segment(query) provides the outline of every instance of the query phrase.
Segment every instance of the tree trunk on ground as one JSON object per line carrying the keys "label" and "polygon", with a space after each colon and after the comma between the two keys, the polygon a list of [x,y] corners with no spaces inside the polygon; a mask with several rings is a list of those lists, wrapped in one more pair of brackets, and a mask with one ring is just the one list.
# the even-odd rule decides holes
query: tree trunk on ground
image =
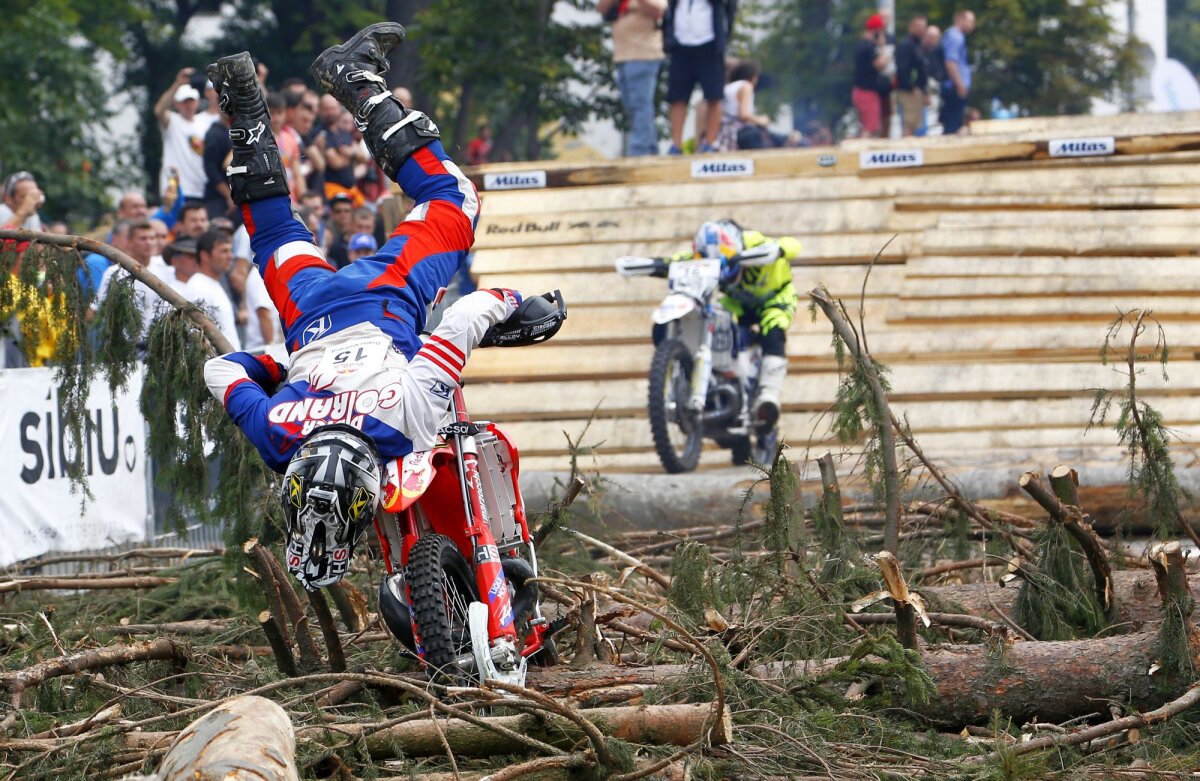
{"label": "tree trunk on ground", "polygon": [[295,757],[295,737],[290,719],[280,706],[262,697],[244,696],[229,701],[194,722],[181,732],[167,753],[155,778],[170,781],[175,779],[210,778],[252,778],[258,781],[299,781]]}
{"label": "tree trunk on ground", "polygon": [[[989,600],[1011,617],[1018,590],[1014,587],[1001,587],[993,583],[972,583],[968,584],[928,587],[921,588],[921,592],[929,604],[930,609],[981,616],[993,620],[1001,620]],[[1117,630],[1136,631],[1162,618],[1162,608],[1154,575],[1148,570],[1125,570],[1112,573],[1116,604],[1120,606],[1119,626]],[[1190,574],[1187,581],[1194,594],[1200,586],[1200,574]]]}
{"label": "tree trunk on ground", "polygon": [[[712,711],[711,704],[686,704],[591,709],[579,712],[595,725],[604,735],[635,743],[682,746],[690,744],[699,738],[705,721]],[[372,759],[386,759],[398,756],[443,756],[446,750],[438,729],[428,720],[403,723],[365,737],[365,742]],[[556,715],[539,712],[512,716],[487,717],[486,721],[563,748],[572,748],[586,741],[584,734],[574,723]],[[455,720],[439,719],[438,725],[454,754],[461,756],[484,756],[512,753],[521,749],[507,737],[473,724]],[[711,738],[714,745],[726,744],[731,738],[731,715],[727,709],[712,730]]]}
{"label": "tree trunk on ground", "polygon": [[11,694],[14,707],[20,707],[21,695],[25,690],[52,678],[115,665],[121,665],[139,661],[170,660],[182,663],[187,661],[187,650],[173,640],[165,639],[119,646],[97,648],[42,661],[20,671],[0,673],[0,685]]}
{"label": "tree trunk on ground", "polygon": [[912,710],[932,720],[955,726],[986,723],[995,709],[1020,724],[1035,717],[1042,723],[1056,723],[1103,711],[1110,700],[1145,711],[1181,695],[1192,682],[1182,678],[1162,680],[1167,673],[1148,674],[1155,661],[1155,633],[1140,633],[1100,639],[1072,641],[1018,642],[1007,646],[965,646],[930,649],[923,655],[923,665],[935,683],[937,694],[927,704],[909,704]]}

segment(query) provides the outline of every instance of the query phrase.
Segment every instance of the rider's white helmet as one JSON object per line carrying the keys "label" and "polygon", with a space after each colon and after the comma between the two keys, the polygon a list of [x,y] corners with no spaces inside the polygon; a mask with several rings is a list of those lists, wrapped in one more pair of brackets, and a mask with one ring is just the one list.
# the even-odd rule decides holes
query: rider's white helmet
{"label": "rider's white helmet", "polygon": [[741,253],[744,248],[744,243],[741,228],[735,223],[729,220],[704,222],[698,229],[694,237],[693,248],[697,258],[719,259],[727,260]]}
{"label": "rider's white helmet", "polygon": [[343,423],[319,427],[311,433],[289,462],[282,484],[281,497],[287,528],[286,564],[289,570],[309,591],[336,584],[347,572],[356,542],[371,522],[379,505],[383,475],[381,460],[374,444],[363,432]]}

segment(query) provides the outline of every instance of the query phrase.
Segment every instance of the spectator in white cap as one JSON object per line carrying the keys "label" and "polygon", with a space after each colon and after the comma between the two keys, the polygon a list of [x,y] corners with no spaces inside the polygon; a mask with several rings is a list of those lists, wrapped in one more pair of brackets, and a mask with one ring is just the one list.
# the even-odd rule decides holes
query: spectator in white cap
{"label": "spectator in white cap", "polygon": [[203,163],[204,136],[211,122],[198,113],[200,93],[191,83],[194,72],[193,68],[180,69],[174,81],[160,97],[154,107],[154,113],[159,123],[163,137],[163,150],[160,180],[160,192],[166,192],[169,174],[173,169],[178,171],[180,196],[187,200],[203,198],[207,178]]}

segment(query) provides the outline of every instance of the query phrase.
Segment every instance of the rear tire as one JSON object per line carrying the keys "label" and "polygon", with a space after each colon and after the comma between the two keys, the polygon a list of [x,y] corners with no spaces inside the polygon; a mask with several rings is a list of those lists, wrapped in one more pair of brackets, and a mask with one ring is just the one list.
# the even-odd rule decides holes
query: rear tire
{"label": "rear tire", "polygon": [[692,355],[685,344],[675,339],[665,339],[658,346],[652,360],[649,379],[648,409],[651,431],[656,451],[665,470],[669,473],[691,472],[698,464],[703,437],[703,425],[699,416],[685,409],[691,391]]}
{"label": "rear tire", "polygon": [[449,537],[435,534],[420,538],[409,553],[406,577],[409,598],[419,635],[424,661],[431,667],[431,675],[459,679],[463,674],[453,663],[460,656],[471,652],[471,641],[467,613],[468,606],[478,598],[470,566]]}

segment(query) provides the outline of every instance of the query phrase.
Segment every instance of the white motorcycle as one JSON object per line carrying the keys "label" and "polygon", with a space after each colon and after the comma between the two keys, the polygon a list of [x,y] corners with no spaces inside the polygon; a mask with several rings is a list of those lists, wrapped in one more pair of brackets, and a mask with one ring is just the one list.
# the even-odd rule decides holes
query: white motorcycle
{"label": "white motorcycle", "polygon": [[727,260],[715,259],[679,260],[671,262],[659,258],[623,257],[616,259],[616,271],[623,276],[666,276],[670,291],[652,315],[652,338],[656,347],[649,373],[648,411],[654,447],[665,470],[670,473],[692,472],[698,464],[704,438],[710,438],[723,448],[731,450],[733,464],[767,463],[774,453],[778,429],[758,430],[752,420],[762,355],[760,347],[746,345],[732,313],[720,305],[718,294],[740,267],[770,263],[778,257],[779,247],[772,243],[756,247]]}

